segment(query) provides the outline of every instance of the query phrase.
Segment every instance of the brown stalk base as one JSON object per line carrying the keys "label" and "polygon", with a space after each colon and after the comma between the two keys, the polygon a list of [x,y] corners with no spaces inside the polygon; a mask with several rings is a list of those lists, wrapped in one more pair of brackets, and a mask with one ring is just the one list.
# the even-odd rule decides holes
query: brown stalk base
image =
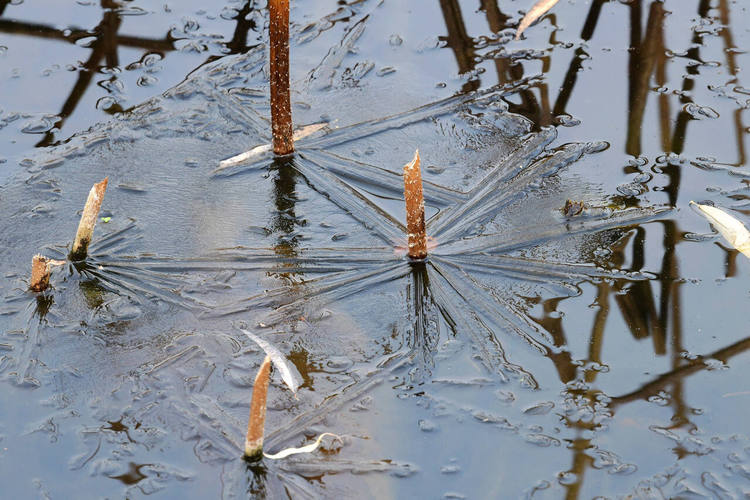
{"label": "brown stalk base", "polygon": [[417,150],[412,161],[404,166],[404,188],[406,204],[407,231],[408,233],[408,254],[411,259],[424,259],[427,255],[427,241],[425,227],[424,203],[422,182],[420,166],[420,158]]}
{"label": "brown stalk base", "polygon": [[292,121],[290,101],[289,78],[289,0],[269,0],[269,5],[270,73],[271,113],[272,122],[273,150],[276,155],[286,155],[294,152]]}
{"label": "brown stalk base", "polygon": [[77,261],[85,259],[87,255],[89,245],[92,239],[94,229],[98,215],[108,183],[108,177],[94,185],[90,191],[80,220],[76,235],[71,252],[69,256],[70,260]]}
{"label": "brown stalk base", "polygon": [[263,451],[264,423],[265,423],[267,395],[271,362],[271,358],[266,356],[256,376],[254,383],[247,432],[245,441],[244,458],[250,461],[256,461],[262,459]]}
{"label": "brown stalk base", "polygon": [[40,292],[45,290],[49,287],[50,271],[50,259],[38,254],[33,257],[32,262],[30,289],[35,292]]}

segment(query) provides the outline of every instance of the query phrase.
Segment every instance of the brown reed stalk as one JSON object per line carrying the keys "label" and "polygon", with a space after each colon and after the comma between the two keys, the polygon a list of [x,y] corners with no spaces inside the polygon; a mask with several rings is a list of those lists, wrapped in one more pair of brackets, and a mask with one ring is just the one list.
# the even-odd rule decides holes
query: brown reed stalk
{"label": "brown reed stalk", "polygon": [[256,376],[254,384],[245,444],[244,457],[249,460],[254,461],[262,458],[263,450],[264,425],[265,421],[267,396],[271,363],[271,356],[266,356]]}
{"label": "brown reed stalk", "polygon": [[412,161],[404,166],[404,188],[406,204],[406,211],[408,238],[408,254],[411,259],[424,259],[427,255],[427,241],[425,229],[425,223],[423,189],[420,166],[420,159],[418,149]]}
{"label": "brown reed stalk", "polygon": [[77,261],[85,259],[87,255],[89,245],[92,239],[94,229],[98,215],[108,183],[108,177],[94,185],[90,191],[79,223],[75,239],[69,257],[73,261]]}
{"label": "brown reed stalk", "polygon": [[289,0],[268,0],[270,22],[269,26],[270,52],[270,82],[273,149],[277,155],[285,155],[294,152],[292,121],[290,101],[289,78]]}
{"label": "brown reed stalk", "polygon": [[35,292],[40,292],[45,290],[49,286],[50,272],[50,259],[47,258],[37,253],[32,260],[31,279],[29,289]]}

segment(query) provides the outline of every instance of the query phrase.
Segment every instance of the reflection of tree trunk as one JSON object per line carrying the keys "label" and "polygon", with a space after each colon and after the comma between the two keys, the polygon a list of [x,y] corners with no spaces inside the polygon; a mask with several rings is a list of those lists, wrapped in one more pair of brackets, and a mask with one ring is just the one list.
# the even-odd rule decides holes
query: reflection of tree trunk
{"label": "reflection of tree trunk", "polygon": [[[686,134],[687,123],[693,118],[685,109],[681,109],[677,116],[673,133],[672,140],[671,151],[679,155],[683,151]],[[699,65],[687,65],[686,73],[691,76],[683,79],[682,91],[680,95],[680,103],[684,105],[693,102],[689,96],[695,85],[694,76],[699,74]],[[702,37],[695,32],[691,40],[692,44],[687,53],[687,57],[695,61],[700,62],[699,48],[702,44]],[[710,5],[708,0],[701,0],[698,9],[698,15],[703,18],[707,17]],[[674,201],[670,195],[670,204],[674,205],[676,198]],[[679,173],[675,174],[679,177]]]}
{"label": "reflection of tree trunk", "polygon": [[[631,4],[631,35],[631,45],[629,69],[629,87],[628,128],[626,144],[626,152],[634,156],[639,156],[641,152],[641,133],[651,77],[659,54],[664,54],[664,48],[661,44],[665,13],[661,1],[656,1],[651,4],[643,43],[640,39],[640,3]],[[632,44],[638,41],[638,45]]]}
{"label": "reflection of tree trunk", "polygon": [[[724,42],[724,52],[726,55],[726,64],[731,75],[734,77],[733,82],[738,84],[735,53],[736,49],[730,27],[730,11],[728,5],[727,0],[719,0],[719,9],[721,22],[724,27],[721,31],[721,35]],[[734,120],[738,154],[736,165],[744,165],[746,162],[746,156],[744,142],[744,126],[742,120],[742,115],[743,109],[737,109],[734,113]]]}
{"label": "reflection of tree trunk", "polygon": [[[671,126],[670,116],[671,116],[669,96],[665,92],[660,92],[658,97],[659,107],[659,115],[661,135],[661,143],[662,151],[668,151],[670,148]],[[656,63],[655,76],[657,85],[661,88],[665,87],[667,78],[666,69],[667,61],[665,40],[664,37],[664,23],[662,22],[661,29],[657,30],[658,41],[656,44],[659,49],[656,53]]]}
{"label": "reflection of tree trunk", "polygon": [[1,17],[6,7],[10,4],[10,0],[0,0],[0,15]]}
{"label": "reflection of tree trunk", "polygon": [[[609,312],[609,304],[608,297],[612,287],[605,281],[598,284],[597,304],[599,308],[595,316],[589,344],[589,352],[588,359],[593,362],[601,364],[601,352],[603,344],[604,331]],[[585,375],[585,381],[588,383],[594,383],[598,371],[588,371]]]}
{"label": "reflection of tree trunk", "polygon": [[[586,453],[592,446],[591,439],[576,438],[567,447],[573,450],[573,463],[570,472],[576,475],[576,480],[572,483],[565,485],[566,492],[565,497],[566,500],[575,500],[579,498],[580,494],[580,490],[583,484],[584,476],[585,471],[593,465],[593,458]],[[574,423],[573,426],[580,427],[580,423]]]}
{"label": "reflection of tree trunk", "polygon": [[[615,299],[627,326],[635,339],[640,339],[651,336],[654,344],[655,354],[660,355],[666,354],[666,338],[664,326],[660,320],[657,311],[650,281],[629,282],[626,294],[616,294]],[[633,239],[632,270],[639,271],[643,269],[644,265],[646,231],[641,227],[637,227]]]}
{"label": "reflection of tree trunk", "polygon": [[273,231],[281,233],[273,250],[280,256],[285,257],[292,257],[297,255],[298,240],[294,234],[299,223],[295,211],[297,198],[296,187],[296,179],[297,173],[292,164],[294,158],[274,158],[273,164],[276,175],[274,182],[274,204],[276,210],[270,227]]}
{"label": "reflection of tree trunk", "polygon": [[[464,74],[474,70],[476,63],[476,54],[474,50],[473,41],[467,33],[466,29],[459,5],[456,0],[440,0],[440,6],[442,10],[447,30],[448,30],[447,45],[453,50],[458,66],[459,73]],[[465,83],[462,88],[463,93],[478,89],[481,83],[478,78],[473,78],[472,80]]]}
{"label": "reflection of tree trunk", "polygon": [[416,371],[411,372],[412,376],[412,383],[421,383],[430,373],[434,365],[433,353],[439,340],[435,327],[430,325],[437,325],[436,316],[436,309],[430,293],[429,275],[424,262],[411,262],[412,280],[411,286],[413,310],[411,312],[413,322],[412,337],[409,342],[409,347],[416,364]]}
{"label": "reflection of tree trunk", "polygon": [[[566,113],[567,106],[577,79],[578,74],[582,67],[582,63],[585,52],[580,48],[576,50],[562,83],[560,91],[554,105],[553,110],[554,115],[560,115]],[[585,41],[590,40],[593,35],[601,10],[603,3],[608,0],[594,0],[592,3],[581,33],[581,38]]]}
{"label": "reflection of tree trunk", "polygon": [[[519,93],[522,103],[520,107],[510,106],[510,111],[530,118],[536,126],[544,126],[550,124],[551,120],[547,95],[547,86],[544,84],[539,86],[542,95],[543,105],[541,109],[531,89],[523,89]],[[508,57],[493,57],[499,84],[504,84],[522,79],[524,75],[524,69],[522,64],[512,62]],[[485,12],[491,32],[496,33],[507,27],[507,23],[510,18],[500,11],[497,0],[481,0],[481,8]]]}

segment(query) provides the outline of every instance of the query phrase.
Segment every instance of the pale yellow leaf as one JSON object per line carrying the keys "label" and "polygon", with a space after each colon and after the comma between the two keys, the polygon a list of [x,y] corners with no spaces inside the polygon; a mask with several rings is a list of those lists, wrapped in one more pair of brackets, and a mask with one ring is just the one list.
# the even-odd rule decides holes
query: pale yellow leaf
{"label": "pale yellow leaf", "polygon": [[729,244],[750,258],[750,233],[742,222],[720,209],[712,206],[699,204],[691,201],[690,205],[695,206],[701,214],[709,220],[709,221],[726,240]]}
{"label": "pale yellow leaf", "polygon": [[519,39],[523,31],[527,28],[548,11],[559,1],[557,0],[538,0],[521,20],[516,32],[515,39]]}

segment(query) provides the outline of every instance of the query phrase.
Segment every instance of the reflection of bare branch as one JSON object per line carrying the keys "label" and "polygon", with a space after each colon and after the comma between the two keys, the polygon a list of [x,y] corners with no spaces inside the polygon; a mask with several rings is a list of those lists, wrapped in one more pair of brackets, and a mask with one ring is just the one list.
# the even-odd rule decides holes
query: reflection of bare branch
{"label": "reflection of bare branch", "polygon": [[[79,72],[78,78],[75,84],[58,115],[60,119],[54,124],[56,129],[61,129],[65,119],[72,114],[97,71],[100,60],[105,57],[108,63],[114,63],[111,67],[118,66],[116,34],[121,22],[120,16],[112,11],[106,11],[102,20],[95,31],[100,35],[92,46],[92,51],[89,58],[83,65],[83,70]],[[54,133],[50,131],[45,134],[43,139],[38,142],[36,146],[41,147],[51,145],[54,139]]]}
{"label": "reflection of bare branch", "polygon": [[663,389],[666,385],[677,382],[693,374],[706,369],[712,366],[706,360],[713,359],[726,363],[729,359],[750,349],[750,336],[706,356],[702,356],[692,360],[681,366],[661,375],[655,379],[632,392],[612,398],[610,407],[615,407],[619,405],[640,399],[645,399],[656,394]]}
{"label": "reflection of bare branch", "polygon": [[[0,33],[5,33],[58,40],[70,43],[74,43],[79,39],[85,36],[91,36],[97,32],[94,30],[86,30],[79,28],[70,28],[65,30],[57,29],[48,25],[1,19],[0,20]],[[153,39],[124,35],[118,35],[115,37],[116,45],[142,49],[167,52],[175,50],[172,42],[167,36],[163,39]],[[0,0],[0,16],[2,13],[2,0]],[[112,11],[104,14],[114,14]]]}
{"label": "reflection of bare branch", "polygon": [[[474,70],[476,63],[476,56],[474,48],[474,42],[467,32],[460,8],[456,0],[440,0],[440,4],[448,32],[447,40],[447,44],[453,51],[457,61],[459,74],[464,74]],[[464,84],[462,91],[467,92],[478,89],[480,85],[480,81],[477,77]]]}

